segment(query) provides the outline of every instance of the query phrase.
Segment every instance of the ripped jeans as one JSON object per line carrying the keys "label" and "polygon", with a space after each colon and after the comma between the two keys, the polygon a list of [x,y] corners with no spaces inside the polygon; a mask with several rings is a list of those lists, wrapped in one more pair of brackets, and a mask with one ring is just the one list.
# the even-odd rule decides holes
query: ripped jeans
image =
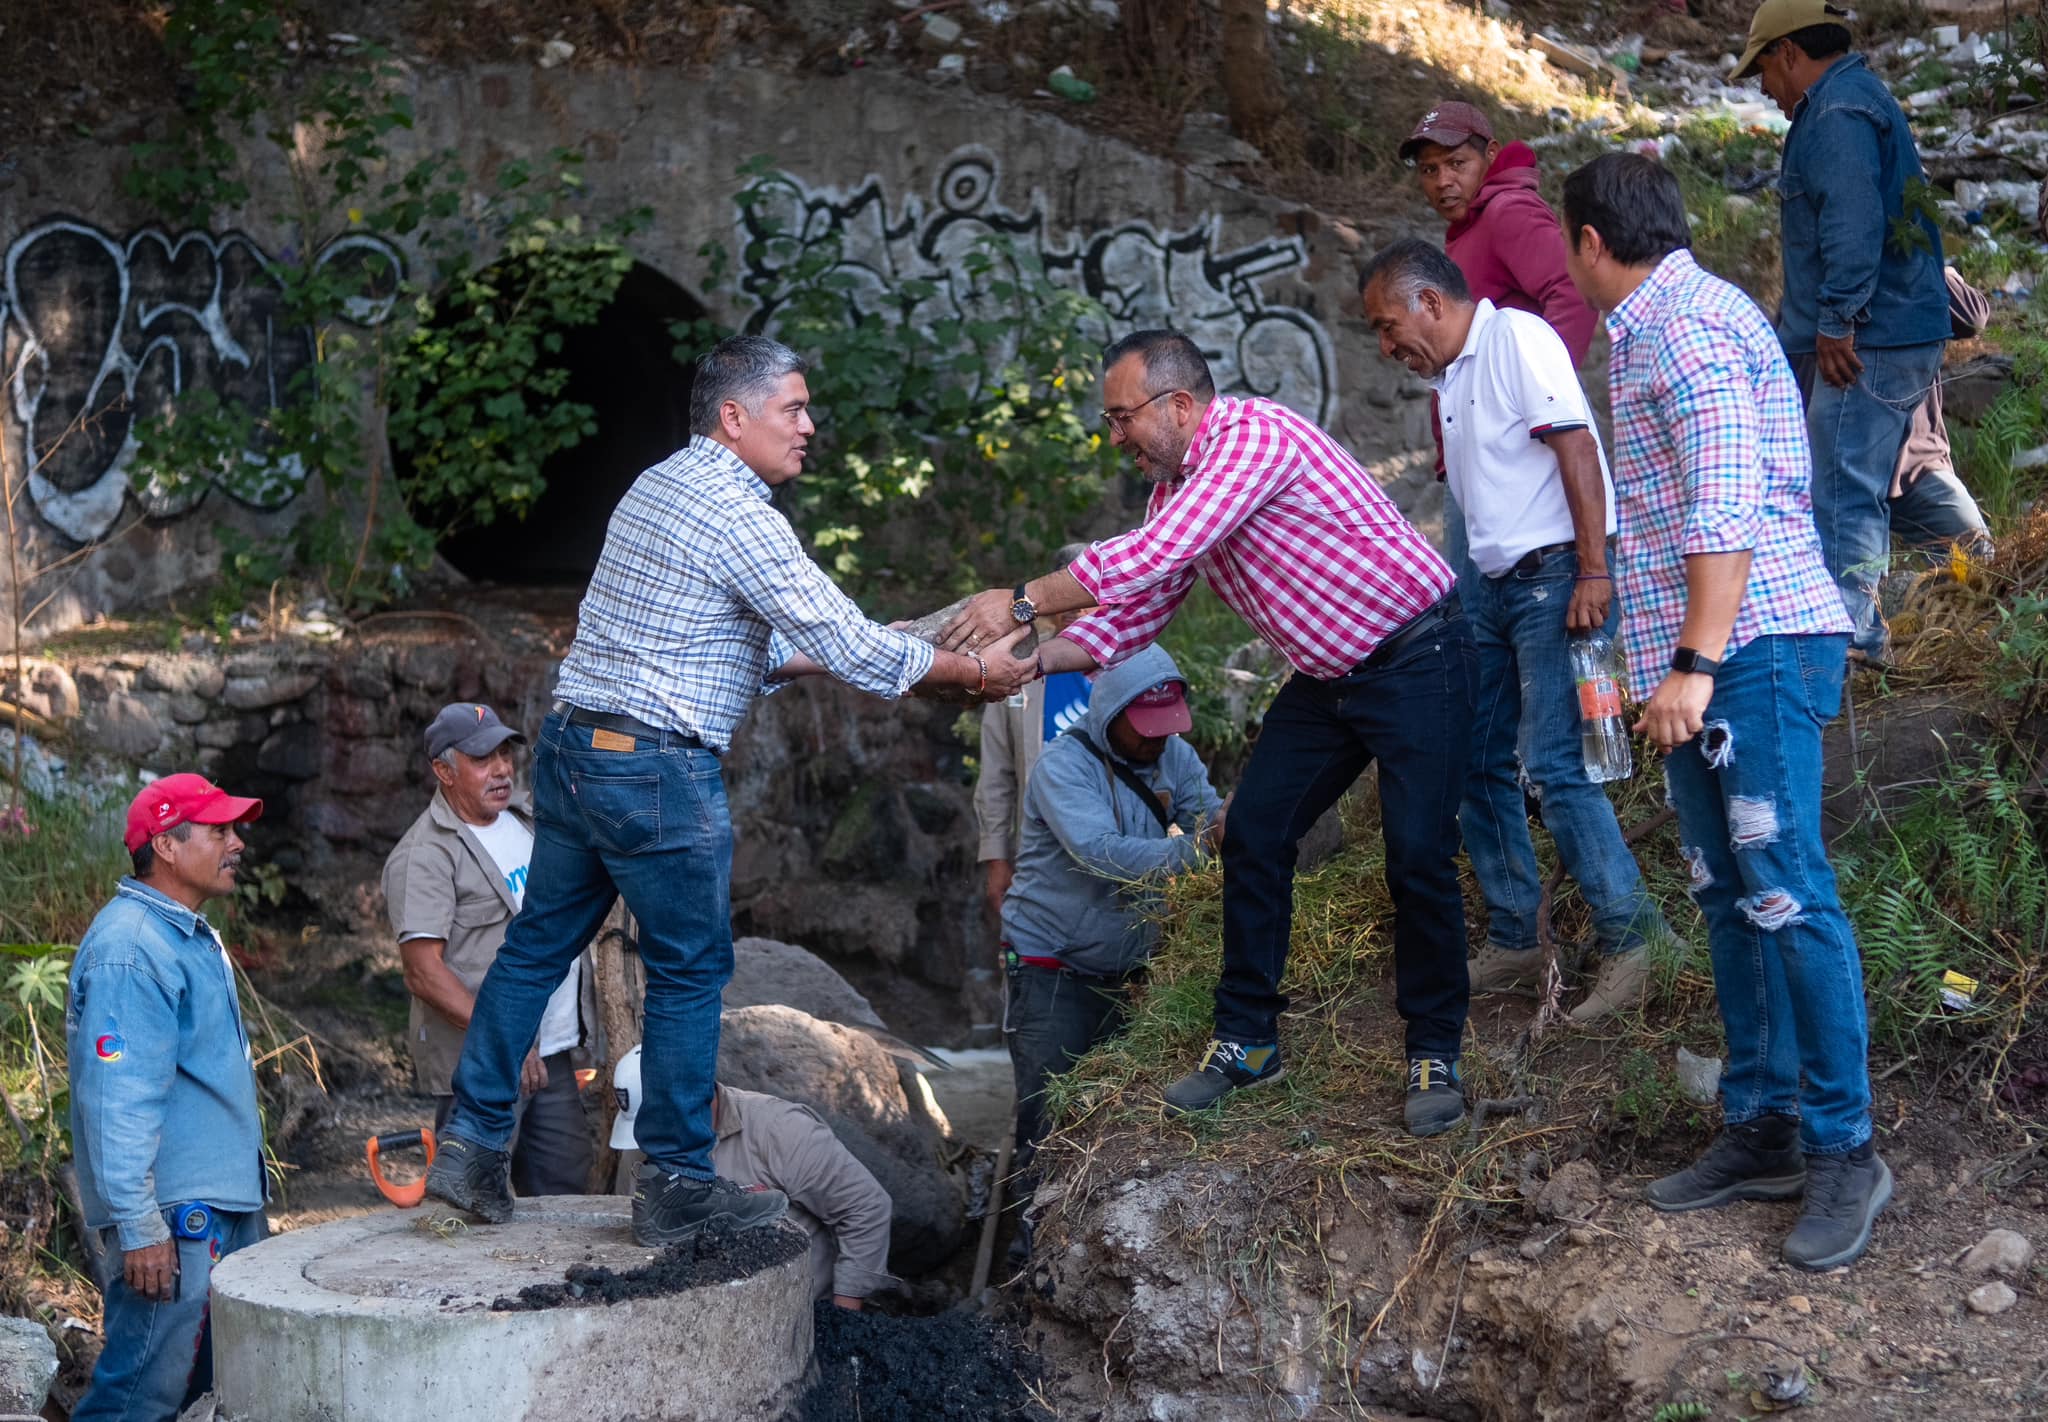
{"label": "ripped jeans", "polygon": [[1720,1085],[1725,1120],[1732,1125],[1772,1112],[1799,1116],[1802,1150],[1811,1155],[1843,1155],[1871,1137],[1867,1018],[1860,955],[1828,861],[1821,828],[1822,730],[1841,710],[1847,638],[1838,635],[1756,637],[1721,666],[1701,735],[1666,758],[1667,783],[1692,881],[1691,894],[1704,915],[1729,1058]]}

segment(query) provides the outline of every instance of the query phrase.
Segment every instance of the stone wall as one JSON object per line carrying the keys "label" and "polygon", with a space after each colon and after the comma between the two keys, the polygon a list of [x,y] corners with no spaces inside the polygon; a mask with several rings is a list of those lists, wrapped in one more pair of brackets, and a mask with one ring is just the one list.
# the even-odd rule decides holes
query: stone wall
{"label": "stone wall", "polygon": [[[0,677],[0,697],[53,720],[73,761],[105,760],[158,774],[195,769],[237,792],[266,799],[265,822],[251,837],[253,856],[341,894],[375,881],[384,855],[425,806],[434,785],[419,734],[448,701],[484,700],[532,737],[546,714],[567,626],[525,612],[478,608],[476,614],[386,613],[336,641],[290,636],[221,646],[201,635],[176,651],[60,647],[29,662],[22,682]],[[864,696],[826,678],[799,683],[755,705],[724,764],[737,839],[732,890],[735,930],[804,944],[840,963],[887,1001],[892,983],[927,1003],[952,1004],[952,1020],[915,1019],[904,1027],[964,1037],[966,1020],[994,1021],[986,963],[967,749],[954,730],[957,708]]]}
{"label": "stone wall", "polygon": [[[1254,192],[1222,170],[1167,161],[1028,107],[868,67],[831,79],[752,68],[628,71],[502,67],[408,73],[420,124],[405,140],[423,150],[451,148],[481,184],[514,159],[540,160],[557,146],[581,150],[591,217],[651,206],[654,220],[632,243],[639,262],[730,320],[773,319],[757,297],[703,292],[702,243],[718,241],[747,265],[748,225],[768,211],[840,239],[855,294],[908,275],[932,281],[934,309],[962,299],[960,257],[980,234],[1003,233],[1039,254],[1057,279],[1095,295],[1110,310],[1110,334],[1145,324],[1176,323],[1201,341],[1226,389],[1281,397],[1328,423],[1425,523],[1435,518],[1437,488],[1426,476],[1427,404],[1420,381],[1382,359],[1355,311],[1355,261],[1380,237]],[[26,148],[0,177],[0,364],[21,374],[0,398],[0,451],[23,494],[20,538],[29,568],[88,552],[26,590],[24,607],[44,603],[32,630],[46,634],[204,582],[217,562],[221,529],[271,529],[295,516],[304,479],[289,468],[249,504],[204,486],[169,498],[131,488],[132,426],[198,383],[245,396],[282,388],[309,356],[304,335],[275,321],[278,293],[261,263],[303,240],[271,215],[295,209],[275,161],[260,169],[251,201],[214,231],[168,232],[120,191],[123,147],[82,138]],[[745,214],[733,203],[736,161],[767,153],[788,176],[765,208]],[[323,260],[357,260],[367,239],[346,236],[322,248]]]}

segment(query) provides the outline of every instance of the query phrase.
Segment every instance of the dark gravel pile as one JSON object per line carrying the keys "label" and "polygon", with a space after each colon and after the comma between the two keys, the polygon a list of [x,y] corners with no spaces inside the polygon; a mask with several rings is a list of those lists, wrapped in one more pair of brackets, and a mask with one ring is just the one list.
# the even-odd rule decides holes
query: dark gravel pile
{"label": "dark gravel pile", "polygon": [[818,1375],[787,1422],[934,1422],[938,1420],[1050,1422],[1053,1416],[1036,1402],[1029,1388],[1043,1373],[1040,1360],[1007,1331],[984,1319],[955,1311],[928,1317],[893,1317],[871,1311],[849,1312],[823,1300],[815,1308],[815,1359]]}
{"label": "dark gravel pile", "polygon": [[807,1238],[796,1229],[760,1228],[738,1233],[708,1230],[689,1242],[669,1247],[648,1264],[621,1273],[604,1266],[576,1265],[566,1271],[563,1284],[526,1285],[515,1297],[500,1297],[492,1302],[493,1310],[528,1311],[660,1296],[747,1277],[807,1252]]}

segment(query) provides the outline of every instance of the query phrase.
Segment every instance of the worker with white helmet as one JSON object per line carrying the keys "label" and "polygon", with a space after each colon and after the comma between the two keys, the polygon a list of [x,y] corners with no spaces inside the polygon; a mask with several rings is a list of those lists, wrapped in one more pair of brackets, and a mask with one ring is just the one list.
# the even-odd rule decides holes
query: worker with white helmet
{"label": "worker with white helmet", "polygon": [[[893,1208],[888,1193],[811,1108],[770,1095],[714,1084],[711,1116],[716,1137],[711,1159],[717,1175],[743,1186],[772,1188],[788,1196],[790,1218],[802,1225],[810,1237],[815,1295],[856,1311],[869,1295],[892,1281],[887,1269]],[[613,1077],[618,1108],[609,1143],[618,1151],[636,1150],[635,1121],[642,1098],[640,1047],[635,1047],[618,1062]]]}

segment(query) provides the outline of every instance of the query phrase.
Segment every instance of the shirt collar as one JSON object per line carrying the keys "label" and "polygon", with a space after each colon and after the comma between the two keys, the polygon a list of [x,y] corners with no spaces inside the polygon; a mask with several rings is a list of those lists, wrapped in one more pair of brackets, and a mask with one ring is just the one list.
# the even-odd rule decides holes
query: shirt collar
{"label": "shirt collar", "polygon": [[207,922],[203,916],[133,876],[123,876],[116,893],[140,900],[153,911],[176,924],[187,935],[195,934],[201,924]]}
{"label": "shirt collar", "polygon": [[772,501],[773,490],[727,446],[705,435],[693,435],[688,451],[694,460],[704,468],[725,474],[743,491],[765,502]]}
{"label": "shirt collar", "polygon": [[1607,321],[1611,336],[1617,339],[1634,336],[1660,314],[1672,287],[1696,270],[1696,264],[1689,250],[1681,248],[1666,254],[1643,282],[1609,313]]}
{"label": "shirt collar", "polygon": [[737,1093],[722,1083],[715,1084],[716,1113],[717,1117],[716,1138],[721,1141],[737,1133],[743,1128],[742,1109]]}
{"label": "shirt collar", "polygon": [[1242,401],[1220,395],[1212,398],[1206,407],[1186,453],[1179,473],[1167,483],[1169,488],[1177,488],[1204,456],[1204,447],[1212,432],[1221,426],[1224,416],[1218,415],[1225,405],[1235,409]]}
{"label": "shirt collar", "polygon": [[1488,299],[1482,298],[1475,303],[1472,318],[1465,341],[1460,351],[1430,383],[1434,389],[1444,390],[1453,369],[1475,354],[1483,331],[1496,314],[1496,306]]}
{"label": "shirt collar", "polygon": [[1866,66],[1861,54],[1847,53],[1830,65],[1808,88],[1795,105],[1791,121],[1796,122],[1807,110],[1815,95],[1830,81],[1850,67]]}

